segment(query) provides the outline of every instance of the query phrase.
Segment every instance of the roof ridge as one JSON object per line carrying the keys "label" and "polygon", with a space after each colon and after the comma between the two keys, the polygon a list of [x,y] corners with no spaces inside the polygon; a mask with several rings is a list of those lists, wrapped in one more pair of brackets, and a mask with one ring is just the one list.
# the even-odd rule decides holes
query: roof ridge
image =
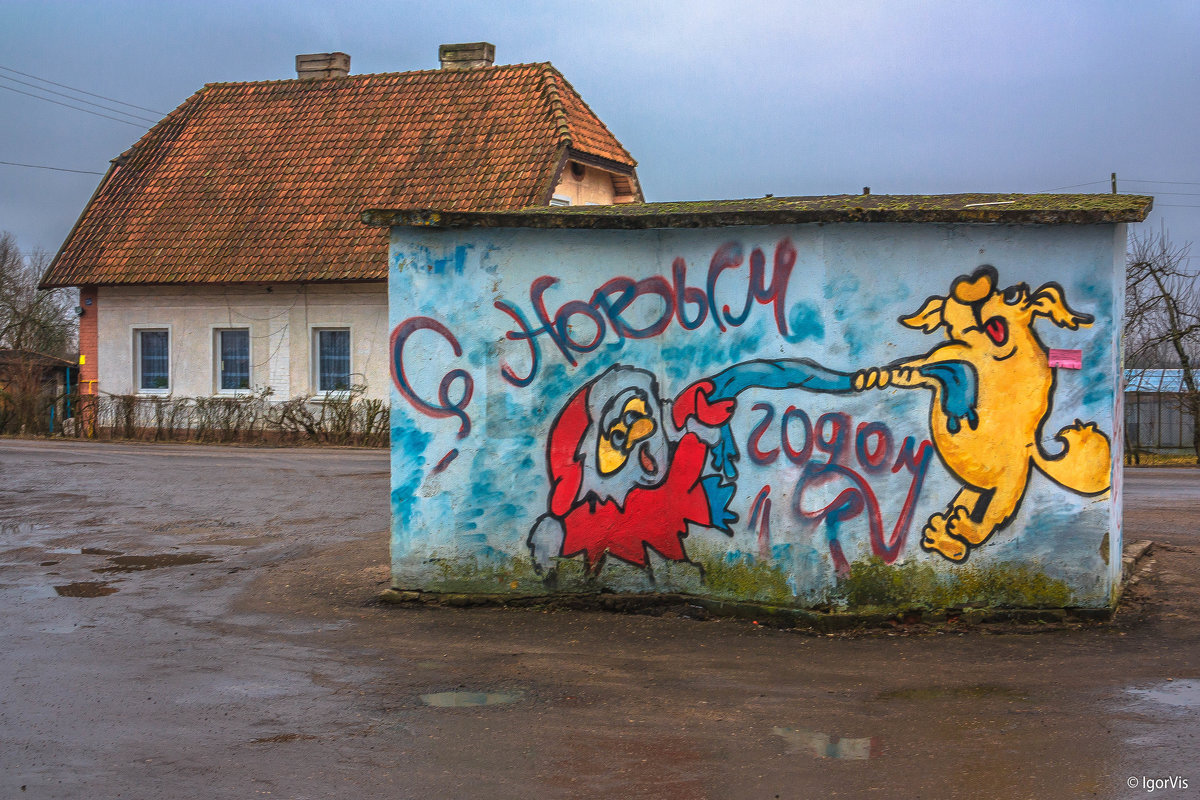
{"label": "roof ridge", "polygon": [[614,143],[618,146],[634,167],[638,166],[637,162],[598,114],[593,110],[580,93],[560,71],[547,62],[552,72],[574,96],[600,126],[612,139]]}
{"label": "roof ridge", "polygon": [[530,62],[526,63],[495,65],[484,67],[478,67],[467,70],[451,70],[440,68],[350,74],[345,76],[302,79],[298,77],[252,81],[218,81],[205,83],[201,90],[214,87],[270,85],[290,83],[320,84],[332,81],[348,81],[369,78],[381,78],[405,76],[438,75],[457,76],[478,74],[488,72],[544,67],[548,66],[553,69],[551,62]]}
{"label": "roof ridge", "polygon": [[559,143],[569,147],[574,146],[565,107],[558,92],[555,76],[560,74],[549,62],[545,62],[543,68],[543,93],[547,100]]}

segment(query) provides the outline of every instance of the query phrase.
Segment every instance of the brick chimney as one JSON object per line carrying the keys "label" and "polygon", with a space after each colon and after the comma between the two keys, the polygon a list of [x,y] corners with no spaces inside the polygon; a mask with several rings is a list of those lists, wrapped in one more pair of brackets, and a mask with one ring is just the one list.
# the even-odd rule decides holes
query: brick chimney
{"label": "brick chimney", "polygon": [[350,64],[350,55],[340,52],[297,55],[295,59],[297,77],[302,80],[338,77],[345,77],[349,74]]}
{"label": "brick chimney", "polygon": [[496,48],[493,44],[485,42],[471,43],[447,44],[440,45],[438,51],[441,69],[448,70],[465,70],[493,66]]}

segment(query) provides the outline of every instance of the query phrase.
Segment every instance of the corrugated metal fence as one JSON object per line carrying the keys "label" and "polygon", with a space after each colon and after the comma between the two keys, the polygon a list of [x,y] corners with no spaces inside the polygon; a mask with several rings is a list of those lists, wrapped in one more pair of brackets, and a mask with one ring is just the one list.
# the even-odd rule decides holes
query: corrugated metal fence
{"label": "corrugated metal fence", "polygon": [[1125,374],[1125,431],[1127,447],[1147,451],[1188,450],[1192,448],[1195,420],[1182,404],[1182,369],[1126,369]]}

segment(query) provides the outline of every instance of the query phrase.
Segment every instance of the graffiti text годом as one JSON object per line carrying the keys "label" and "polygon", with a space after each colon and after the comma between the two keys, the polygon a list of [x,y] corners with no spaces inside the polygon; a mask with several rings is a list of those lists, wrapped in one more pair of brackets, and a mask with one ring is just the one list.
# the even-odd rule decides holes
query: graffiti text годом
{"label": "graffiti text \u0433\u043e\u0434\u043e\u043c", "polygon": [[[555,276],[541,276],[532,282],[529,292],[533,321],[515,304],[499,299],[493,305],[513,318],[517,328],[506,333],[508,340],[528,342],[530,363],[527,374],[521,376],[509,365],[501,365],[501,376],[513,386],[529,386],[537,376],[541,362],[540,338],[545,337],[570,365],[577,365],[576,355],[592,352],[607,340],[646,339],[661,335],[675,320],[684,330],[696,330],[708,322],[722,331],[740,326],[748,319],[755,303],[772,306],[776,325],[780,333],[787,337],[786,299],[787,289],[797,253],[790,239],[784,238],[776,244],[771,273],[768,281],[766,257],[761,248],[754,248],[750,255],[743,306],[738,311],[718,302],[718,282],[724,272],[738,269],[744,262],[741,245],[733,241],[720,246],[711,258],[704,287],[687,285],[687,265],[683,258],[673,260],[671,281],[659,274],[638,280],[627,277],[612,278],[595,290],[589,300],[567,299],[552,314],[547,307],[545,293],[560,282]],[[633,305],[649,297],[637,307],[638,323],[633,322]],[[585,320],[579,327],[586,333],[577,333],[574,326]],[[731,285],[726,278],[721,288]]]}
{"label": "graffiti text \u0433\u043e\u0434\u043e\u043c", "polygon": [[[814,423],[803,409],[790,405],[780,418],[778,440],[768,435],[777,414],[772,404],[760,401],[751,408],[764,414],[750,430],[747,449],[750,460],[759,465],[773,464],[783,455],[789,462],[804,467],[793,494],[792,507],[797,516],[816,524],[825,523],[835,567],[840,573],[850,568],[838,538],[838,526],[865,513],[872,553],[891,564],[902,552],[925,477],[933,458],[933,446],[926,440],[917,445],[915,437],[905,437],[897,453],[890,429],[883,422],[863,422],[855,426],[850,415],[839,411],[822,414]],[[886,472],[898,473],[906,469],[911,478],[905,499],[890,534],[885,532],[881,509],[870,478]],[[819,508],[810,507],[805,497],[826,484],[847,484],[832,501]],[[770,439],[777,445],[764,450],[763,439]],[[768,487],[755,505],[759,505],[769,492]],[[828,457],[821,461],[818,451]]]}

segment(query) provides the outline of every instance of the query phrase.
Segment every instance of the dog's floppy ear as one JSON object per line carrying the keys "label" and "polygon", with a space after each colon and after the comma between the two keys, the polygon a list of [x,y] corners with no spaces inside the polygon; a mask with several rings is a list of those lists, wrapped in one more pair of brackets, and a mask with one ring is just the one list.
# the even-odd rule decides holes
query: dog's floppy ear
{"label": "dog's floppy ear", "polygon": [[1047,317],[1058,327],[1074,330],[1081,326],[1087,327],[1093,323],[1094,319],[1092,315],[1074,311],[1066,303],[1061,286],[1056,283],[1048,283],[1038,288],[1036,292],[1027,300],[1027,307],[1031,309],[1034,317],[1041,316]]}
{"label": "dog's floppy ear", "polygon": [[908,316],[903,316],[898,319],[899,323],[907,327],[922,330],[926,333],[931,333],[944,323],[943,313],[945,301],[945,297],[931,296],[916,313]]}

